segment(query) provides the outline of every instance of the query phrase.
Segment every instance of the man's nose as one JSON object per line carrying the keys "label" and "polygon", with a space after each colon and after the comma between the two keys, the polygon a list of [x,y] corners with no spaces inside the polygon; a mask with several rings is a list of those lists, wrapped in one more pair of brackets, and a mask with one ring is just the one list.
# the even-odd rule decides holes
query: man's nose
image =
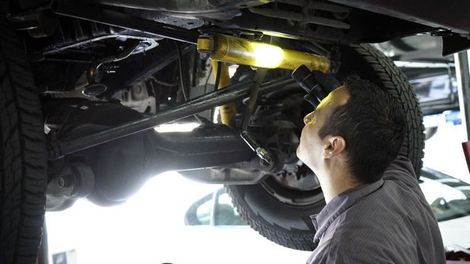
{"label": "man's nose", "polygon": [[304,124],[307,125],[313,121],[314,113],[314,111],[312,111],[312,112],[306,115],[303,120]]}

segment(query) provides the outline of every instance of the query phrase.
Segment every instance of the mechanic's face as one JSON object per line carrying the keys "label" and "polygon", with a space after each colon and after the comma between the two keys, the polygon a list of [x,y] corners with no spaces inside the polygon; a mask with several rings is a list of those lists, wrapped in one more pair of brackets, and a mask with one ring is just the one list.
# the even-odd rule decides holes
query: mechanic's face
{"label": "mechanic's face", "polygon": [[322,100],[315,110],[304,117],[305,126],[302,131],[299,145],[297,149],[297,157],[301,160],[310,168],[315,171],[321,168],[323,161],[325,158],[325,152],[328,148],[330,143],[327,135],[324,139],[320,139],[319,131],[327,121],[336,108],[346,103],[349,98],[349,94],[347,90],[343,85],[330,93],[327,97]]}

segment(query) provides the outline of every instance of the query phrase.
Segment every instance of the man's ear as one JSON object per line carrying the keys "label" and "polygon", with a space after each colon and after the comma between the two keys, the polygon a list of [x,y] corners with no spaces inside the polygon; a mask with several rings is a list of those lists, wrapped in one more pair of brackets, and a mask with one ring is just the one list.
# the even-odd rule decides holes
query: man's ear
{"label": "man's ear", "polygon": [[343,153],[345,151],[346,147],[346,142],[344,138],[340,136],[327,136],[324,141],[323,156],[324,158],[328,159]]}

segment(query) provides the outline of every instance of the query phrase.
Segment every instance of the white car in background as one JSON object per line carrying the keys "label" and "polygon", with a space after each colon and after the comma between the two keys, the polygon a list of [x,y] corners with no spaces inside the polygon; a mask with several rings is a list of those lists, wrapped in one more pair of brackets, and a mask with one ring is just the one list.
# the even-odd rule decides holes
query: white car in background
{"label": "white car in background", "polygon": [[466,248],[470,248],[470,185],[460,180],[438,171],[423,167],[420,179],[420,186],[438,221],[445,247],[452,247],[455,245]]}

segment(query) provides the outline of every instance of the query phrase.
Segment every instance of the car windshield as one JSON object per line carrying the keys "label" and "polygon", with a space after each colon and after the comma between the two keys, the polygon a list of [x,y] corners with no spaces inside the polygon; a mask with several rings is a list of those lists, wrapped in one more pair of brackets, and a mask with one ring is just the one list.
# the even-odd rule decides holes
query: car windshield
{"label": "car windshield", "polygon": [[470,185],[457,179],[431,169],[425,168],[422,171],[422,176],[420,179],[420,186],[438,221],[444,221],[470,215]]}

